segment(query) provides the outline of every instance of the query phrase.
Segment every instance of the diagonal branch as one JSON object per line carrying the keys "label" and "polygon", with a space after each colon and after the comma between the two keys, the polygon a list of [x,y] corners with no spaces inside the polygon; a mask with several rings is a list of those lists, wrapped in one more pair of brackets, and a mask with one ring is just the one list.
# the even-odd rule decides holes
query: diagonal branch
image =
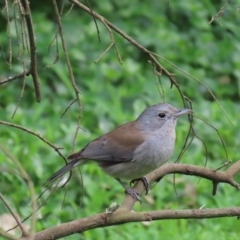
{"label": "diagonal branch", "polygon": [[0,119],[0,125],[10,126],[11,127],[15,128],[20,129],[33,135],[40,139],[47,144],[56,151],[59,155],[59,156],[63,158],[66,163],[66,158],[63,156],[59,150],[63,148],[62,147],[58,147],[56,146],[45,138],[38,133],[35,132],[31,130],[20,125],[19,125],[9,122],[1,121]]}
{"label": "diagonal branch", "polygon": [[[233,180],[234,176],[240,172],[240,160],[238,160],[225,171],[218,171],[209,169],[209,168],[187,164],[169,163],[162,166],[156,170],[150,173],[146,176],[149,181],[152,182],[158,181],[166,175],[169,174],[182,174],[187,175],[198,176],[212,181],[213,183],[213,188],[215,188],[215,185],[219,183],[226,183],[238,189],[239,189],[240,185],[236,182]],[[136,201],[137,200],[133,199],[129,194],[125,199],[121,207],[130,210],[132,209]],[[142,193],[145,189],[143,184],[142,181],[138,181],[135,185],[134,188],[137,192]]]}
{"label": "diagonal branch", "polygon": [[13,81],[20,78],[24,78],[25,76],[29,76],[31,73],[31,71],[29,70],[25,71],[22,72],[22,73],[14,75],[15,76],[11,76],[7,78],[0,81],[0,85]]}
{"label": "diagonal branch", "polygon": [[0,198],[13,217],[15,220],[17,224],[21,230],[22,234],[22,236],[28,236],[28,234],[22,224],[18,217],[13,210],[8,202],[1,193],[0,191]]}
{"label": "diagonal branch", "polygon": [[140,44],[132,38],[119,29],[117,27],[100,15],[76,0],[68,0],[79,7],[95,18],[102,22],[103,22],[103,24],[108,26],[124,38],[130,42],[140,50],[148,54],[155,64],[160,68],[162,72],[168,76],[171,80],[173,82],[177,84],[173,78],[171,73],[168,72],[155,58],[149,50],[145,48]]}

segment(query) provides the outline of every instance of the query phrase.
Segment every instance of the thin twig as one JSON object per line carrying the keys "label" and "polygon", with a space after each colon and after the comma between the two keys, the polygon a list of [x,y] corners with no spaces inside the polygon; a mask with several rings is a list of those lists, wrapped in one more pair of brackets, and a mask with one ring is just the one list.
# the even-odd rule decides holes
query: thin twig
{"label": "thin twig", "polygon": [[61,116],[60,118],[64,118],[63,117],[68,111],[71,107],[77,100],[78,99],[74,99],[68,106],[64,111]]}
{"label": "thin twig", "polygon": [[21,230],[22,234],[22,236],[28,236],[28,234],[22,224],[18,217],[15,213],[11,207],[8,203],[7,201],[1,193],[0,191],[0,198],[3,202],[11,214],[12,216],[15,220],[17,224]]}
{"label": "thin twig", "polygon": [[122,60],[120,54],[116,45],[116,44],[112,31],[109,27],[105,22],[105,20],[103,17],[101,21],[103,23],[107,30],[110,36],[111,42],[108,48],[102,53],[98,59],[94,61],[96,63],[110,50],[112,46],[114,46],[116,51],[119,63],[122,65]]}
{"label": "thin twig", "polygon": [[5,0],[5,8],[3,9],[6,9],[6,13],[7,25],[7,33],[8,37],[9,51],[9,61],[7,63],[9,66],[11,70],[12,66],[12,46],[11,31],[9,16],[9,11],[8,2],[9,1]]}
{"label": "thin twig", "polygon": [[13,76],[11,76],[6,79],[4,79],[0,81],[0,85],[10,82],[16,80],[20,78],[22,78],[26,76],[29,76],[31,74],[30,71],[31,70],[26,70],[28,71],[25,71],[19,74],[17,74]]}
{"label": "thin twig", "polygon": [[99,42],[101,42],[100,33],[97,22],[95,18],[93,13],[92,8],[88,0],[85,0],[85,1],[87,4],[91,12],[91,14],[93,18],[97,31]]}
{"label": "thin twig", "polygon": [[[161,97],[163,102],[165,101],[164,96],[165,95],[161,80],[160,76],[162,76],[162,70],[160,69],[161,72],[159,72],[156,68],[156,66],[154,62],[150,61],[150,63],[151,63],[155,74],[153,75],[155,75],[156,85],[159,93]],[[159,87],[160,84],[160,89]]]}
{"label": "thin twig", "polygon": [[226,159],[229,160],[228,155],[228,153],[223,139],[220,133],[217,128],[210,124],[209,122],[202,118],[196,115],[192,114],[192,115],[205,123],[209,126],[213,128],[216,132],[217,133],[220,140],[224,149],[225,155],[226,155]]}
{"label": "thin twig", "polygon": [[59,150],[64,148],[60,147],[58,147],[53,144],[49,141],[40,135],[40,134],[33,131],[29,129],[19,125],[13,123],[2,121],[0,119],[0,124],[7,126],[13,127],[19,129],[20,129],[33,135],[37,137],[47,144],[55,150],[59,155],[60,156],[64,159],[65,162],[67,162],[66,158],[63,156]]}
{"label": "thin twig", "polygon": [[94,63],[96,63],[109,51],[114,44],[114,42],[111,42],[110,44],[102,54],[95,60],[94,59]]}
{"label": "thin twig", "polygon": [[51,48],[54,42],[56,42],[56,55],[54,59],[52,64],[46,66],[46,68],[49,67],[51,67],[59,61],[59,52],[58,39],[58,35],[59,34],[55,33],[54,37],[51,42],[48,46],[48,51],[50,56],[51,56],[50,51]]}
{"label": "thin twig", "polygon": [[[35,214],[37,214],[37,213],[47,202],[51,196],[55,191],[58,186],[56,185],[52,191],[50,191],[50,193],[47,197],[42,203],[38,205],[38,208],[37,208],[35,213],[33,212],[23,219],[21,223],[24,223],[26,221]],[[50,187],[46,188],[44,191],[43,190],[40,194],[36,199],[36,201],[40,199],[44,194],[47,190],[49,190]],[[13,227],[9,229],[7,230],[10,231],[18,227],[18,225],[17,225]]]}
{"label": "thin twig", "polygon": [[207,85],[203,83],[199,80],[191,75],[174,64],[166,59],[157,54],[153,53],[152,54],[160,58],[169,64],[174,67],[178,70],[183,73],[187,76],[191,78],[200,84],[209,92],[212,97],[216,102],[220,108],[231,125],[233,125],[233,124],[227,115],[227,114],[217,99],[213,93]]}
{"label": "thin twig", "polygon": [[66,16],[71,12],[74,6],[74,3],[73,5],[72,3],[70,8],[65,15]]}
{"label": "thin twig", "polygon": [[37,203],[35,200],[35,192],[33,183],[31,180],[31,179],[25,170],[22,166],[19,160],[14,157],[10,151],[8,151],[0,142],[0,147],[3,152],[9,157],[18,168],[20,172],[22,178],[25,179],[26,182],[28,186],[30,193],[31,198],[31,202],[33,209],[33,217],[31,223],[31,229],[30,238],[31,240],[33,235],[34,235],[36,228],[36,214],[35,214],[37,210],[38,206],[37,207]]}
{"label": "thin twig", "polygon": [[220,9],[216,15],[214,16],[212,16],[211,20],[209,22],[210,25],[216,18],[220,18],[223,14],[225,9],[226,9],[227,5],[231,3],[229,2],[232,0],[228,0]]}
{"label": "thin twig", "polygon": [[57,19],[58,28],[62,43],[62,46],[64,53],[68,69],[71,83],[75,92],[75,93],[79,108],[79,115],[77,123],[77,125],[73,141],[72,148],[72,153],[74,150],[78,133],[80,126],[82,115],[82,106],[80,98],[80,96],[79,96],[81,93],[76,83],[71,64],[68,54],[67,47],[65,41],[62,25],[61,20],[60,14],[58,8],[56,0],[53,0],[53,3],[55,12]]}
{"label": "thin twig", "polygon": [[227,166],[231,163],[233,162],[230,160],[227,161],[217,168],[214,170],[217,171],[221,169],[226,166]]}
{"label": "thin twig", "polygon": [[[16,34],[17,45],[20,50],[20,38],[19,34],[18,21],[17,9],[20,11],[19,7],[17,3],[17,1],[13,4],[14,10],[14,26]],[[19,56],[19,52],[18,55],[16,56]]]}
{"label": "thin twig", "polygon": [[[13,119],[18,108],[23,97],[24,92],[26,84],[26,76],[24,76],[23,81],[22,89],[17,103],[15,109],[11,118]],[[25,65],[24,60],[22,64],[23,68],[23,69],[25,73]]]}

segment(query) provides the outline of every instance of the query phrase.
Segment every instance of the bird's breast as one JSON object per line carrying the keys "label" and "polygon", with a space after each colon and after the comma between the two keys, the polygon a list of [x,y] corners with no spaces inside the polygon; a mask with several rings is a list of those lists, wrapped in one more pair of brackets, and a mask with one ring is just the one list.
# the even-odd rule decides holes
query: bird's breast
{"label": "bird's breast", "polygon": [[168,161],[169,159],[172,155],[174,150],[175,144],[175,131],[170,131],[166,133],[168,134],[164,134],[162,135],[161,133],[153,135],[147,138],[147,139],[144,144],[141,145],[142,149],[138,149],[137,154],[141,155],[141,151],[143,153],[142,154],[146,153],[144,157],[149,160],[149,165],[151,165],[154,169],[159,167]]}

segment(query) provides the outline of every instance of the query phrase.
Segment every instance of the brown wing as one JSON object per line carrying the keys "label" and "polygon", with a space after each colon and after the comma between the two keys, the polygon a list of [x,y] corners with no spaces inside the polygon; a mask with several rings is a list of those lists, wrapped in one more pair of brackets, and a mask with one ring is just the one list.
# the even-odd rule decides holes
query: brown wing
{"label": "brown wing", "polygon": [[135,122],[131,122],[124,124],[115,129],[108,133],[96,139],[91,142],[84,148],[79,152],[70,155],[68,159],[72,160],[77,159],[89,159],[93,160],[121,162],[122,161],[131,161],[133,157],[134,150],[141,144],[142,144],[144,140],[144,136],[142,131],[137,127]]}

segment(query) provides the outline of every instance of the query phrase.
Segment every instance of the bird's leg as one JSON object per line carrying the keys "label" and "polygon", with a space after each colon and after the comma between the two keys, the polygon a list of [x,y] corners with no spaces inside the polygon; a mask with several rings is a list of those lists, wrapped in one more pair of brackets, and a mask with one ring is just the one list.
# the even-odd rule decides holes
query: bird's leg
{"label": "bird's leg", "polygon": [[142,181],[146,191],[146,195],[147,195],[150,189],[150,184],[149,180],[145,177],[141,177],[141,178],[131,180],[130,185],[130,187],[132,183],[133,184],[137,181],[141,180]]}
{"label": "bird's leg", "polygon": [[126,193],[130,195],[135,199],[141,203],[140,196],[140,194],[135,190],[130,187],[124,182],[122,181],[118,178],[115,179],[124,187]]}

